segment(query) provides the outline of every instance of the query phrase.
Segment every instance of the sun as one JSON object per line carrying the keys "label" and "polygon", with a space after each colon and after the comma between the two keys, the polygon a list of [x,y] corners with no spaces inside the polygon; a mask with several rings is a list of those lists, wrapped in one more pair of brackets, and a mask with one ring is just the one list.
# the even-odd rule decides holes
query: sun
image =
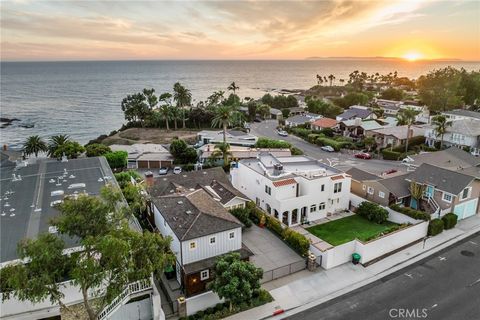
{"label": "sun", "polygon": [[422,54],[418,52],[412,51],[413,52],[409,52],[403,55],[403,58],[408,61],[412,61],[410,62],[416,61],[423,58],[423,56]]}

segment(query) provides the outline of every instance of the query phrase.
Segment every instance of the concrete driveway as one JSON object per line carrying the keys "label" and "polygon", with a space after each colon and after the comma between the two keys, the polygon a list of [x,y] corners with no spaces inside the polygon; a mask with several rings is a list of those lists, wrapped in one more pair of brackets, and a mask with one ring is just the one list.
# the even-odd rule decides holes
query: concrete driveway
{"label": "concrete driveway", "polygon": [[253,224],[252,227],[243,231],[242,238],[243,243],[255,254],[250,259],[257,267],[261,267],[264,271],[264,282],[301,270],[305,269],[305,260],[269,230],[260,228]]}
{"label": "concrete driveway", "polygon": [[318,146],[311,144],[296,136],[290,135],[287,137],[280,137],[276,132],[277,120],[267,120],[260,123],[251,123],[251,133],[260,137],[262,136],[275,139],[281,139],[289,142],[293,145],[301,149],[307,155],[339,169],[345,171],[352,167],[356,167],[375,174],[380,174],[388,170],[393,169],[406,172],[406,166],[398,161],[390,161],[378,159],[365,160],[354,158],[353,153],[333,152],[332,153],[321,150]]}

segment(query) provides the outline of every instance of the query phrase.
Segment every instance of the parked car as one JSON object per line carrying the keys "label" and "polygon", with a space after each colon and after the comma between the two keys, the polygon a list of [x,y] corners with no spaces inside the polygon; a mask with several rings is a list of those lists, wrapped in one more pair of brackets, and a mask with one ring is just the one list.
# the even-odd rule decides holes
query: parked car
{"label": "parked car", "polygon": [[408,156],[402,160],[402,163],[409,163],[415,161],[410,157]]}
{"label": "parked car", "polygon": [[173,173],[176,174],[180,174],[182,172],[182,168],[177,166],[175,168],[174,166]]}
{"label": "parked car", "polygon": [[166,167],[161,167],[159,170],[159,175],[165,175],[167,174],[169,169]]}
{"label": "parked car", "polygon": [[388,175],[387,174],[397,173],[396,172],[398,171],[395,169],[390,169],[386,171],[382,174]]}
{"label": "parked car", "polygon": [[283,137],[287,137],[288,135],[289,134],[285,131],[283,130],[279,130],[277,131],[278,135],[279,135]]}
{"label": "parked car", "polygon": [[333,152],[335,151],[333,147],[329,146],[323,146],[322,145],[321,150],[329,152]]}
{"label": "parked car", "polygon": [[365,152],[361,152],[356,154],[353,156],[356,158],[362,159],[366,159],[367,160],[372,158],[370,154]]}
{"label": "parked car", "polygon": [[192,146],[196,149],[201,147],[205,144],[204,143],[200,141],[196,143]]}

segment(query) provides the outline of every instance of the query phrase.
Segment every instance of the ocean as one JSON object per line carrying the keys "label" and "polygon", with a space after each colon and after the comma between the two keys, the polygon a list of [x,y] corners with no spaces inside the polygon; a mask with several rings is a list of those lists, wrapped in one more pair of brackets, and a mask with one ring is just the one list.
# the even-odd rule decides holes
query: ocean
{"label": "ocean", "polygon": [[[127,95],[152,87],[159,93],[171,91],[174,83],[178,81],[190,89],[195,103],[204,99],[217,90],[225,90],[233,80],[240,88],[238,94],[242,97],[260,97],[266,92],[284,89],[307,89],[316,84],[316,74],[325,75],[333,74],[338,78],[348,79],[348,74],[355,70],[385,74],[397,70],[399,75],[414,78],[431,70],[449,65],[459,68],[463,67],[468,70],[480,69],[480,62],[472,62],[458,61],[450,62],[430,61],[414,62],[383,60],[297,60],[295,61],[96,61],[62,62],[0,62],[0,103],[1,117],[16,118],[21,120],[0,130],[0,145],[6,144],[13,148],[21,147],[26,138],[31,135],[39,135],[45,138],[55,134],[68,134],[72,138],[82,143],[117,129],[125,122],[120,106],[121,100]],[[25,124],[34,126],[29,128],[21,127]]]}

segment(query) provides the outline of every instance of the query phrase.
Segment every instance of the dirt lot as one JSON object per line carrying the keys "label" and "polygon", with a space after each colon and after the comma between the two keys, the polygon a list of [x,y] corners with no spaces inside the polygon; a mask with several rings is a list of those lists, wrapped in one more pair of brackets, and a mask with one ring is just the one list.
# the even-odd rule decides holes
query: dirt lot
{"label": "dirt lot", "polygon": [[176,137],[183,139],[188,143],[192,144],[195,143],[197,131],[187,130],[167,131],[162,129],[150,128],[129,128],[105,139],[101,142],[107,145],[118,144],[129,145],[137,143],[147,143],[164,144],[168,144]]}

